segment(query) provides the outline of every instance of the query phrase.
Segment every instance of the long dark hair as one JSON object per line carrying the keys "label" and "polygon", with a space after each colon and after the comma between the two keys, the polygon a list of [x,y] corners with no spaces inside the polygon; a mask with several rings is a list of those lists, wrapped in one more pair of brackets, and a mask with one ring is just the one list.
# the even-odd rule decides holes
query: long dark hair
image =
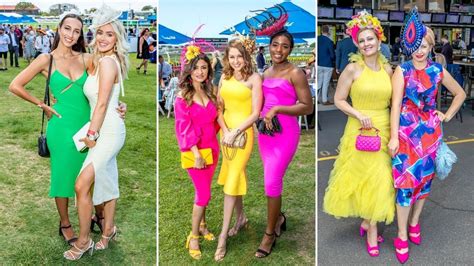
{"label": "long dark hair", "polygon": [[185,65],[183,72],[180,77],[179,86],[181,90],[181,95],[183,99],[185,99],[189,107],[192,103],[193,98],[195,91],[192,81],[191,75],[195,68],[198,61],[202,60],[206,62],[208,69],[208,75],[206,81],[201,83],[201,87],[212,102],[216,105],[217,99],[213,92],[212,80],[213,76],[213,72],[210,60],[204,53],[201,53],[190,61],[190,62]]}
{"label": "long dark hair", "polygon": [[69,18],[73,18],[78,20],[81,22],[81,26],[80,35],[77,41],[72,47],[73,51],[85,53],[86,51],[85,44],[84,35],[82,27],[83,26],[83,22],[81,17],[75,14],[68,14],[64,16],[64,17],[60,22],[56,31],[55,36],[51,50],[51,51],[55,50],[58,46],[60,41],[59,30],[61,27],[65,19]]}

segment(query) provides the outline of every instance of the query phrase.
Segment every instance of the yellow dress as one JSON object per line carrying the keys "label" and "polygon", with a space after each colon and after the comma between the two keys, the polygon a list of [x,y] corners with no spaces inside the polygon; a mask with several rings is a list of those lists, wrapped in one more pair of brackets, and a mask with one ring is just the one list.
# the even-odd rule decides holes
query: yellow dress
{"label": "yellow dress", "polygon": [[374,126],[380,130],[381,144],[381,150],[374,152],[358,151],[355,147],[356,138],[359,133],[360,123],[356,118],[349,117],[339,147],[339,155],[330,174],[328,186],[324,198],[323,208],[325,212],[338,218],[343,217],[359,217],[373,221],[390,223],[394,220],[395,204],[393,181],[391,167],[391,158],[389,154],[387,145],[390,137],[390,116],[389,108],[392,90],[390,77],[382,67],[379,71],[373,71],[359,58],[358,63],[364,67],[363,71],[359,77],[354,81],[350,90],[350,96],[353,108],[370,117]]}
{"label": "yellow dress", "polygon": [[[243,150],[238,148],[235,157],[231,160],[229,160],[223,155],[222,163],[218,179],[218,184],[224,186],[223,190],[225,194],[234,196],[245,195],[247,191],[247,182],[246,167],[252,151],[254,136],[253,127],[249,127],[246,131],[247,137],[247,143]],[[224,120],[228,128],[232,129],[238,126],[249,117],[252,111],[252,90],[233,77],[228,80],[223,79],[220,91],[220,95],[224,102]],[[222,139],[222,130],[220,133]],[[223,148],[221,145],[221,151]]]}

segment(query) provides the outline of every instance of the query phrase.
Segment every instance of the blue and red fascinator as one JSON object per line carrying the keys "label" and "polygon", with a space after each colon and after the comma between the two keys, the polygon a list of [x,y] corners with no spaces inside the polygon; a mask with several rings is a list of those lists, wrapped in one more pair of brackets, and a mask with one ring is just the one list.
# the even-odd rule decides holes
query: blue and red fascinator
{"label": "blue and red fascinator", "polygon": [[415,5],[410,11],[405,19],[404,25],[401,32],[401,39],[402,39],[401,43],[405,54],[410,55],[416,51],[421,46],[422,40],[426,33],[427,32],[426,27],[422,22],[419,17],[418,11]]}

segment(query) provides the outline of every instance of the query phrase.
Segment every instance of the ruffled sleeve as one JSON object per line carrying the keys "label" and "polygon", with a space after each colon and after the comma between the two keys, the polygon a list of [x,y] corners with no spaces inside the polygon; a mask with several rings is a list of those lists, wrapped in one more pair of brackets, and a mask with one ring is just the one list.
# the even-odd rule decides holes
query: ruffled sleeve
{"label": "ruffled sleeve", "polygon": [[181,151],[185,151],[190,150],[190,148],[198,143],[200,139],[193,125],[190,113],[190,107],[187,106],[186,101],[179,97],[176,99],[174,108],[175,112],[175,129],[179,147]]}

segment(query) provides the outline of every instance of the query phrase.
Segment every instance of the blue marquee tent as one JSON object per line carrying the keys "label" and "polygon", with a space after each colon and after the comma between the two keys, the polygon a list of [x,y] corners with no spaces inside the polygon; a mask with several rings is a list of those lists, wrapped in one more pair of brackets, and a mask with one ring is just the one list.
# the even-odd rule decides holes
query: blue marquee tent
{"label": "blue marquee tent", "polygon": [[[261,44],[269,44],[271,38],[263,36],[258,36],[256,39],[256,43]],[[294,38],[294,43],[297,44],[301,44],[306,43],[308,42],[303,39],[299,38]]]}
{"label": "blue marquee tent", "polygon": [[[287,0],[280,4],[280,5],[284,7],[287,12],[289,17],[287,22],[285,25],[286,29],[292,34],[294,38],[315,38],[315,16],[304,9],[298,6]],[[249,29],[244,20],[232,27],[232,28],[241,33],[249,34]],[[274,16],[279,16],[280,12],[277,8],[270,8],[266,10]],[[233,34],[232,29],[227,29],[219,34],[228,35]],[[266,19],[262,13],[255,16],[258,20],[262,21]],[[253,19],[249,18],[249,23],[254,26],[257,26],[257,21]]]}
{"label": "blue marquee tent", "polygon": [[27,23],[37,23],[37,21],[30,17],[25,15],[21,15],[14,13],[1,13],[0,16],[0,23],[12,24]]}
{"label": "blue marquee tent", "polygon": [[160,24],[159,25],[158,33],[159,35],[159,44],[167,44],[176,45],[185,43],[191,41],[191,38],[187,36],[175,31]]}

